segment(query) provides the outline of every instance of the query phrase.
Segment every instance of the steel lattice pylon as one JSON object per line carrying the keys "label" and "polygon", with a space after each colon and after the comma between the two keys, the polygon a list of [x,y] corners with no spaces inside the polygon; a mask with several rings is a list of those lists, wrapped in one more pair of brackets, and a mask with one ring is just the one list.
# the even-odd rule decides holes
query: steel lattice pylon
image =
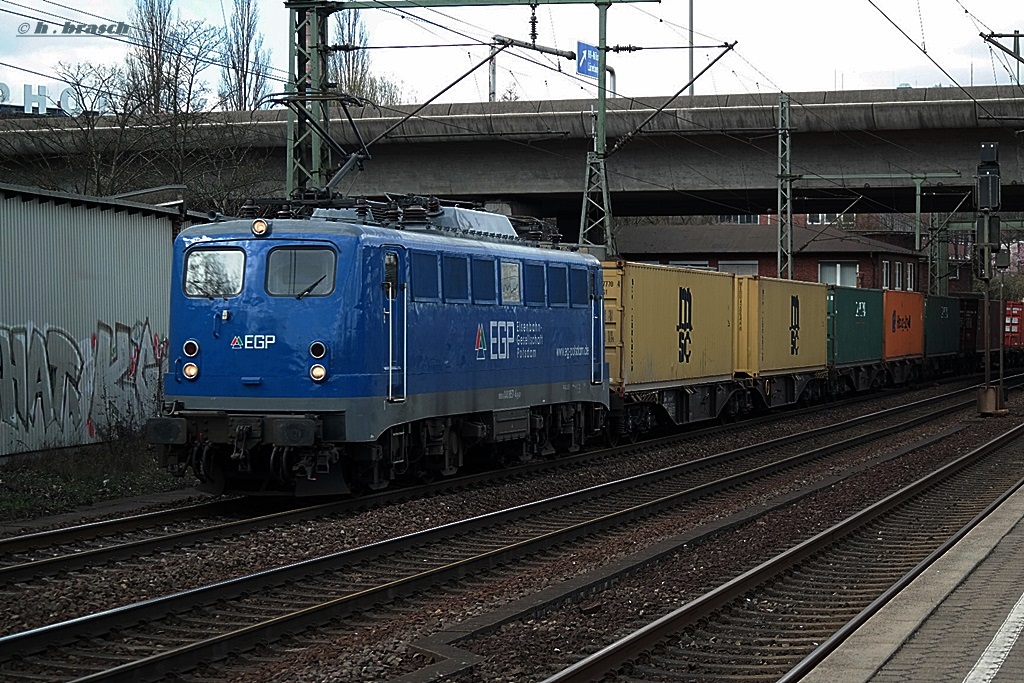
{"label": "steel lattice pylon", "polygon": [[[288,132],[290,148],[287,161],[287,189],[290,196],[302,195],[309,189],[321,190],[332,175],[331,149],[315,128],[330,132],[329,110],[325,96],[327,92],[327,57],[330,50],[328,39],[328,19],[333,12],[360,9],[420,9],[438,7],[524,6],[594,4],[599,9],[600,61],[599,113],[600,175],[604,184],[604,85],[606,14],[610,5],[640,2],[656,2],[660,0],[286,0],[285,5],[290,11],[291,28],[289,92],[298,96],[308,121],[290,112],[288,123]],[[607,197],[607,185],[603,184],[604,194]]]}
{"label": "steel lattice pylon", "polygon": [[[328,19],[333,10],[313,3],[297,3],[289,8],[293,36],[290,46],[290,70],[288,91],[307,98],[299,105],[304,107],[310,119],[329,132],[330,120],[327,101],[314,98],[327,90]],[[287,191],[289,196],[302,193],[307,189],[324,187],[332,169],[331,150],[314,128],[306,121],[289,111],[288,128],[290,147],[287,163]]]}
{"label": "steel lattice pylon", "polygon": [[610,197],[607,182],[604,156],[592,150],[587,157],[587,172],[584,197],[584,209],[582,213],[580,233],[580,243],[587,245],[605,245],[608,255],[617,253],[614,243]]}
{"label": "steel lattice pylon", "polygon": [[933,215],[930,219],[931,223],[929,231],[929,293],[935,295],[948,295],[949,237],[948,221],[939,221],[939,225],[935,225],[937,218]]}
{"label": "steel lattice pylon", "polygon": [[788,95],[780,92],[778,110],[778,172],[777,219],[778,223],[777,238],[777,277],[793,279],[792,248],[792,171],[790,121],[790,99]]}

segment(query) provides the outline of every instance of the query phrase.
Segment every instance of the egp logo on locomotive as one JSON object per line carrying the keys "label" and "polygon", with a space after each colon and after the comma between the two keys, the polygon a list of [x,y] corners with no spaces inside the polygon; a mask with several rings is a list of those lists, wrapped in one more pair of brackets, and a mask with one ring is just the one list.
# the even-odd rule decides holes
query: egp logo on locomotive
{"label": "egp logo on locomotive", "polygon": [[276,336],[268,334],[251,334],[253,335],[234,336],[230,344],[231,348],[236,350],[243,349],[251,349],[260,350],[267,349],[276,342]]}
{"label": "egp logo on locomotive", "polygon": [[475,348],[477,360],[483,360],[487,358],[504,360],[510,358],[510,351],[515,342],[515,321],[495,321],[488,321],[486,331],[484,324],[478,324],[476,335]]}

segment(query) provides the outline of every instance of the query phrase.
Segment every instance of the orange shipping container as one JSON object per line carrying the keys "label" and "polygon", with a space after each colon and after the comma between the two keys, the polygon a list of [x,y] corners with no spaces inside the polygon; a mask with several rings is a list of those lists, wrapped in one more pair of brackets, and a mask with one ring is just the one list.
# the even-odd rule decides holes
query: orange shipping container
{"label": "orange shipping container", "polygon": [[883,300],[884,312],[883,359],[894,360],[922,356],[924,351],[924,305],[925,297],[923,293],[885,290]]}

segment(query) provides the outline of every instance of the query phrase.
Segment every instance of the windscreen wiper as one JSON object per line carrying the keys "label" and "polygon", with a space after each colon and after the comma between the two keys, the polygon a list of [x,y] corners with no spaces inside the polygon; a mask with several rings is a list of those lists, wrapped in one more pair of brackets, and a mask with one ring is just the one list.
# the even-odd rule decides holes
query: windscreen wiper
{"label": "windscreen wiper", "polygon": [[199,291],[200,294],[206,297],[211,301],[215,298],[213,294],[206,290],[206,288],[197,280],[189,280],[188,284],[194,288]]}
{"label": "windscreen wiper", "polygon": [[326,273],[310,285],[301,291],[296,297],[297,300],[299,300],[310,293],[326,278]]}

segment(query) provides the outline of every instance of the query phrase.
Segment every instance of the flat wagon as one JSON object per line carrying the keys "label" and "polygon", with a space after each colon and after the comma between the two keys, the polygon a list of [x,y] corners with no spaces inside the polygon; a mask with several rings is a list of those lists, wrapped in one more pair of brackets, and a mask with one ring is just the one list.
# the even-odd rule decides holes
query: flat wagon
{"label": "flat wagon", "polygon": [[1024,323],[1024,302],[1016,301],[1005,301],[1005,307],[1004,330],[1004,343],[1007,348],[1016,349],[1024,348]]}
{"label": "flat wagon", "polygon": [[960,364],[960,331],[961,319],[959,303],[956,297],[928,295],[925,304],[925,344],[924,353],[930,371],[934,373],[950,372],[956,370]]}
{"label": "flat wagon", "polygon": [[863,391],[879,385],[884,380],[883,363],[883,332],[882,328],[883,306],[883,291],[832,285],[828,289],[828,320],[827,361],[830,369],[835,392],[841,394],[850,391]]}
{"label": "flat wagon", "polygon": [[605,356],[609,370],[609,385],[613,395],[622,401],[629,420],[651,420],[643,404],[678,424],[717,417],[742,385],[733,382],[733,275],[723,273],[622,261],[603,263],[605,335]]}
{"label": "flat wagon", "polygon": [[827,355],[827,286],[823,284],[750,276],[735,277],[735,371],[737,377],[760,379],[754,386],[768,407],[793,403],[799,398],[814,400],[824,387],[824,382],[815,382],[825,376]]}
{"label": "flat wagon", "polygon": [[883,353],[892,382],[900,385],[913,377],[921,369],[918,360],[924,355],[924,297],[923,293],[891,290],[886,290],[884,294]]}

